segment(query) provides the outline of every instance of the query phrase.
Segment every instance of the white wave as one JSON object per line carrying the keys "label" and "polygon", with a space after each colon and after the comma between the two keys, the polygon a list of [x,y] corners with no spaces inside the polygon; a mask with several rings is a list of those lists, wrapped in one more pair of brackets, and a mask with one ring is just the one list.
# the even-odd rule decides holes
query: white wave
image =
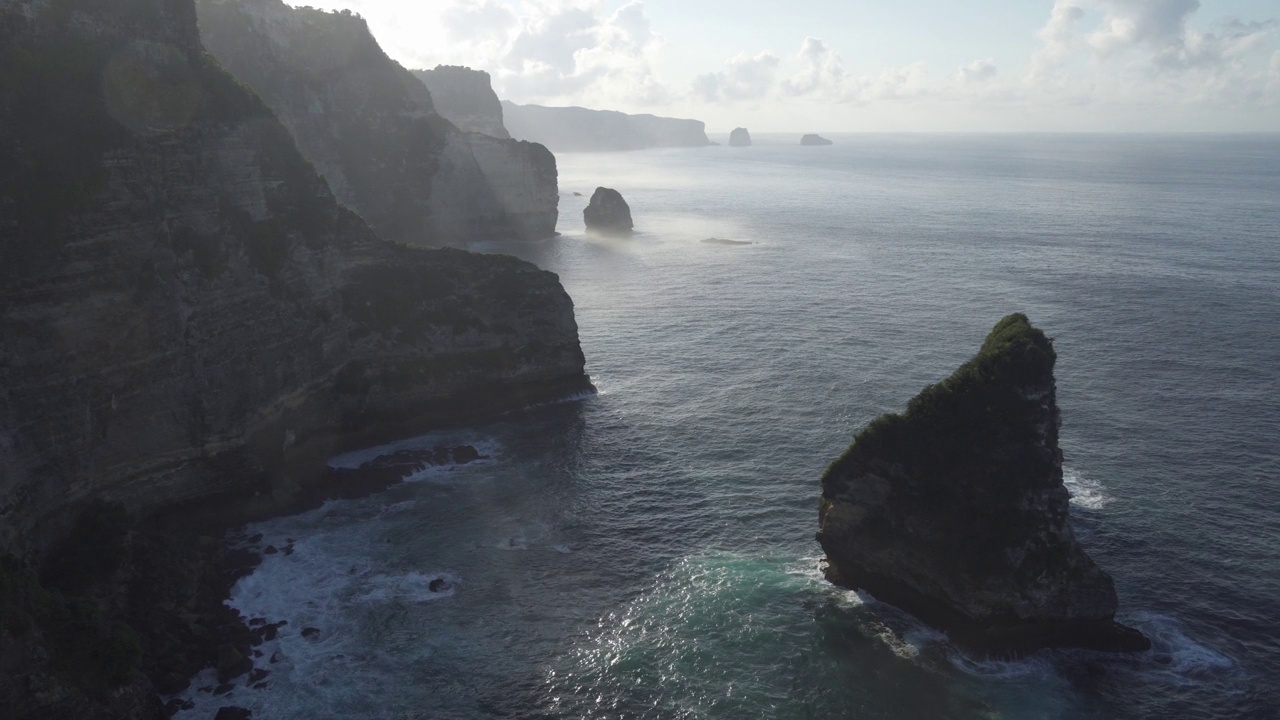
{"label": "white wave", "polygon": [[1101,483],[1094,479],[1085,476],[1073,468],[1064,467],[1064,483],[1070,495],[1071,504],[1091,510],[1100,510],[1110,504],[1114,498],[1106,492]]}
{"label": "white wave", "polygon": [[1160,680],[1177,685],[1195,685],[1234,669],[1236,664],[1230,657],[1189,637],[1174,618],[1153,613],[1144,613],[1136,616],[1131,623],[1152,640],[1152,649],[1145,654],[1139,673],[1148,678]]}
{"label": "white wave", "polygon": [[475,439],[458,433],[431,433],[431,434],[409,438],[378,446],[344,453],[330,459],[327,464],[331,468],[336,469],[355,470],[379,458],[389,456],[404,451],[418,451],[429,452],[441,447],[451,447],[461,445],[470,445],[476,449],[481,456],[492,458],[500,455],[501,446],[494,438]]}
{"label": "white wave", "polygon": [[1030,677],[1039,677],[1054,674],[1053,665],[1048,655],[1043,654],[1033,655],[1016,660],[976,659],[965,655],[953,647],[948,654],[948,661],[956,668],[969,675],[979,678],[1001,680],[1013,680]]}
{"label": "white wave", "polygon": [[[421,603],[453,597],[462,580],[450,573],[428,573],[413,571],[403,575],[394,575],[380,574],[362,579],[360,583],[361,588],[352,599],[366,603],[404,602],[409,603]],[[432,584],[437,584],[437,589],[432,589]]]}

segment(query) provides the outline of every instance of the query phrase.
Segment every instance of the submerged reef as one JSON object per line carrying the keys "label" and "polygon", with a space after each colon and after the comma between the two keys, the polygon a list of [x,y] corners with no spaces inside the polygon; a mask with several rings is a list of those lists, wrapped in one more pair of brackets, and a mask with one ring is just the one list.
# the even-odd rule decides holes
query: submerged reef
{"label": "submerged reef", "polygon": [[1014,656],[1049,647],[1074,647],[1113,651],[1142,651],[1151,644],[1140,632],[1114,622],[1117,598],[1112,579],[1084,552],[1072,531],[1058,439],[1060,419],[1053,371],[1056,357],[1052,342],[1020,313],[1003,318],[990,333],[978,354],[944,381],[926,388],[901,414],[888,414],[873,421],[823,475],[818,540],[826,554],[828,579],[837,584],[863,590],[944,631],[959,646],[981,654]]}

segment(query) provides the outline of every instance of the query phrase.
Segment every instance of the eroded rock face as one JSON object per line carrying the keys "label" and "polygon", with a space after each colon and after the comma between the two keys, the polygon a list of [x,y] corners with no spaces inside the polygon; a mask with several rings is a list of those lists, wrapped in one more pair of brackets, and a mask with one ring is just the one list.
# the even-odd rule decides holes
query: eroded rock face
{"label": "eroded rock face", "polygon": [[413,70],[413,75],[426,85],[430,93],[435,110],[446,119],[465,132],[479,133],[501,139],[511,139],[504,123],[502,105],[492,88],[490,75],[486,72],[465,67],[440,65],[431,70]]}
{"label": "eroded rock face", "polygon": [[201,46],[190,0],[73,0],[57,3],[0,1],[0,234],[0,550],[30,555],[59,533],[78,504],[92,498],[118,502],[140,517],[177,504],[233,497],[244,511],[286,506],[324,472],[324,459],[337,451],[559,397],[588,388],[570,300],[554,275],[509,257],[404,247],[379,239],[359,217],[340,206],[266,106],[218,67]]}
{"label": "eroded rock face", "polygon": [[829,146],[834,144],[832,141],[817,134],[807,134],[801,137],[800,144],[804,146]]}
{"label": "eroded rock face", "polygon": [[629,206],[618,191],[610,188],[598,187],[593,194],[588,206],[584,211],[584,220],[588,230],[606,233],[630,233],[634,227]]}
{"label": "eroded rock face", "polygon": [[292,134],[300,150],[321,173],[340,202],[360,214],[381,237],[405,244],[465,246],[468,242],[499,239],[538,239],[554,235],[558,212],[557,170],[553,154],[535,144],[463,132],[438,113],[426,85],[384,54],[361,17],[345,12],[329,12],[307,7],[290,7],[280,0],[198,0],[197,5],[203,42],[222,65],[260,96]]}
{"label": "eroded rock face", "polygon": [[1072,534],[1058,442],[1059,418],[1053,369],[1056,358],[1051,342],[1020,313],[997,323],[978,355],[946,380],[923,391],[901,415],[887,415],[870,424],[824,475],[818,539],[827,555],[829,580],[864,590],[949,633],[956,643],[982,653],[1019,654],[1046,647],[1078,647],[1123,651],[1146,650],[1151,644],[1138,632],[1113,622],[1118,602],[1111,578],[1090,559]]}
{"label": "eroded rock face", "polygon": [[731,133],[729,142],[730,146],[739,147],[745,147],[753,145],[749,132],[746,128],[739,127],[734,129]]}

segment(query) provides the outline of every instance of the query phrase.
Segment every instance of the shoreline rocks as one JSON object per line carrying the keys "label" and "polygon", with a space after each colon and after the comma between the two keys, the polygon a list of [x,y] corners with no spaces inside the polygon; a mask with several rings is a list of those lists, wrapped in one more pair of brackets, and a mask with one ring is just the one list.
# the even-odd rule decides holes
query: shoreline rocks
{"label": "shoreline rocks", "polygon": [[1060,420],[1053,369],[1057,357],[1050,340],[1021,314],[1014,314],[997,323],[978,354],[947,379],[929,387],[909,403],[904,413],[882,416],[858,434],[852,446],[825,472],[817,538],[826,554],[828,579],[838,585],[864,590],[947,633],[955,644],[980,655],[1017,656],[1053,646],[1113,651],[1144,651],[1151,643],[1139,632],[1114,622],[1117,599],[1112,579],[1085,553],[1072,532],[1058,440]]}
{"label": "shoreline rocks", "polygon": [[598,187],[593,194],[588,206],[584,211],[584,222],[588,230],[601,233],[627,234],[633,231],[633,222],[629,206],[618,191],[610,188]]}

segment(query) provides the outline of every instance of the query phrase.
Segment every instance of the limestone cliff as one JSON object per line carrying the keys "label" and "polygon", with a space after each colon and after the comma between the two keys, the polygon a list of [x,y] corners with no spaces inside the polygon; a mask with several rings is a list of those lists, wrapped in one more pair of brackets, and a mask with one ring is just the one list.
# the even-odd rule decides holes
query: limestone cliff
{"label": "limestone cliff", "polygon": [[339,201],[360,214],[384,238],[407,244],[462,246],[471,241],[507,238],[536,239],[555,234],[558,198],[554,155],[538,145],[466,134],[438,114],[426,86],[384,54],[360,16],[285,5],[281,0],[198,0],[197,5],[204,45],[232,75],[258,93],[296,139],[299,148],[325,179]]}
{"label": "limestone cliff", "polygon": [[622,151],[661,147],[701,147],[711,145],[705,133],[705,123],[695,120],[667,118],[650,115],[630,115],[614,111],[591,110],[578,107],[548,107],[502,102],[505,124],[513,137],[540,143],[557,152]]}
{"label": "limestone cliff", "polygon": [[489,73],[464,67],[442,65],[430,70],[414,70],[412,74],[427,86],[437,112],[463,131],[483,134],[502,139],[511,139],[504,123],[502,105],[492,87]]}
{"label": "limestone cliff", "polygon": [[1113,621],[1118,602],[1111,578],[1090,559],[1072,534],[1058,440],[1060,421],[1053,370],[1056,358],[1051,342],[1020,313],[1004,318],[991,332],[978,355],[943,382],[929,387],[909,403],[905,413],[882,416],[858,435],[850,449],[830,466],[824,477],[818,539],[827,555],[829,578],[839,584],[862,589],[948,632],[958,644],[982,652],[1022,654],[1043,647],[1067,646],[1114,650],[1142,650],[1150,646],[1142,635]]}
{"label": "limestone cliff", "polygon": [[[359,217],[341,207],[269,109],[203,52],[191,0],[0,0],[0,550],[28,555],[59,534],[77,505],[91,498],[119,502],[138,517],[175,504],[242,496],[244,508],[286,506],[323,469],[323,459],[340,449],[512,409],[588,388],[570,299],[554,275],[514,258],[404,247],[379,239]],[[354,54],[373,52],[359,37],[330,40]],[[390,129],[384,143],[413,141]],[[315,123],[340,122],[318,113]]]}

